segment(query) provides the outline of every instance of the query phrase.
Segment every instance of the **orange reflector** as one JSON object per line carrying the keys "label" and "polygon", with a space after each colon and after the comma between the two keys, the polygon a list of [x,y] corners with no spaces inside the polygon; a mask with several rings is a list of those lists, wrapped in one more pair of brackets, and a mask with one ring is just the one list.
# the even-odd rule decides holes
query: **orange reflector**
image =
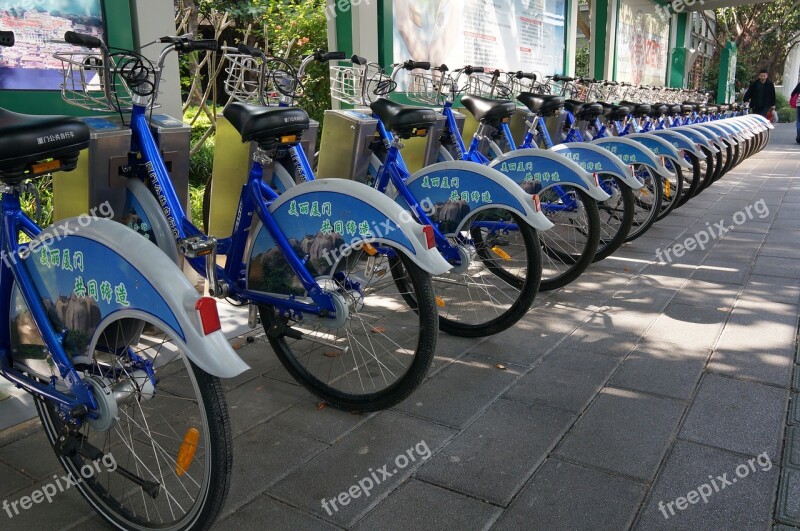
{"label": "orange reflector", "polygon": [[283,136],[280,138],[280,142],[283,143],[289,143],[296,142],[297,140],[297,135],[286,135],[288,136]]}
{"label": "orange reflector", "polygon": [[511,261],[511,256],[507,253],[501,248],[497,246],[491,248],[492,251],[502,259],[505,261]]}
{"label": "orange reflector", "polygon": [[664,189],[666,197],[669,198],[671,197],[671,184],[669,180],[665,178],[665,184]]}
{"label": "orange reflector", "polygon": [[428,134],[428,130],[426,129],[416,129],[415,132],[416,136],[421,137],[423,137],[427,135]]}
{"label": "orange reflector", "polygon": [[435,299],[437,306],[443,308],[445,307],[445,302],[440,296],[436,296]]}
{"label": "orange reflector", "polygon": [[436,242],[435,237],[434,230],[432,225],[425,225],[423,228],[423,232],[426,238],[426,244],[428,249],[432,249],[436,247]]}
{"label": "orange reflector", "polygon": [[201,297],[196,303],[195,308],[198,312],[202,326],[204,335],[207,335],[221,329],[221,325],[216,304],[216,300],[210,297]]}
{"label": "orange reflector", "polygon": [[55,171],[61,168],[61,161],[55,158],[54,160],[32,165],[32,170],[35,174]]}
{"label": "orange reflector", "polygon": [[371,244],[367,243],[363,243],[360,248],[370,256],[375,256],[377,253],[377,251]]}
{"label": "orange reflector", "polygon": [[538,194],[533,194],[534,207],[536,212],[541,212],[541,202],[539,197]]}
{"label": "orange reflector", "polygon": [[178,476],[182,476],[188,469],[194,459],[199,441],[200,433],[197,429],[192,427],[187,430],[180,448],[176,461],[176,466],[175,470]]}

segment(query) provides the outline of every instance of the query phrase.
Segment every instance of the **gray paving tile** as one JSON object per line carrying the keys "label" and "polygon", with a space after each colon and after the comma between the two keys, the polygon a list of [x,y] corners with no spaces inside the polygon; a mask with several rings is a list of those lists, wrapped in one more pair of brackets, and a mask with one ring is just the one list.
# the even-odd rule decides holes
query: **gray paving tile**
{"label": "gray paving tile", "polygon": [[318,400],[300,386],[264,377],[258,377],[226,394],[234,435],[234,437],[248,430],[254,426],[264,422],[302,400],[311,401],[316,404]]}
{"label": "gray paving tile", "polygon": [[581,411],[593,396],[597,394],[616,367],[620,364],[620,359],[581,349],[577,346],[559,347],[552,352],[538,365],[511,388],[504,396],[509,399],[530,404],[540,404],[575,412]]}
{"label": "gray paving tile", "polygon": [[[578,325],[580,321],[565,318],[559,321],[551,319],[551,312],[546,307],[532,311],[524,320],[519,322],[512,328],[489,338],[471,350],[470,355],[486,358],[503,363],[510,363],[525,367],[529,367],[536,363],[559,342],[569,335]],[[536,318],[536,314],[549,317],[547,319]],[[589,316],[589,312],[574,311]]]}
{"label": "gray paving tile", "polygon": [[783,429],[788,395],[788,390],[708,374],[703,377],[700,388],[685,420],[679,436],[684,439],[690,440],[750,455],[757,455],[765,451],[777,461],[779,446]]}
{"label": "gray paving tile", "polygon": [[782,386],[786,386],[790,380],[794,363],[794,356],[790,348],[782,351],[773,351],[765,349],[751,349],[738,347],[734,349],[730,348],[716,348],[709,361],[707,370],[714,373],[723,374],[733,377]]}
{"label": "gray paving tile", "polygon": [[596,352],[611,356],[621,357],[626,355],[630,352],[641,337],[643,331],[628,331],[616,329],[609,323],[597,319],[595,322],[584,324],[569,336],[559,348]]}
{"label": "gray paving tile", "polygon": [[0,484],[0,497],[4,497],[8,495],[30,486],[33,484],[33,480],[25,476],[13,468],[2,463],[0,463],[0,475],[3,479],[2,484]]}
{"label": "gray paving tile", "polygon": [[[51,479],[49,481],[45,479],[18,492],[11,496],[0,495],[9,502],[9,509],[0,511],[0,518],[3,523],[3,528],[9,530],[60,529],[71,523],[85,520],[86,515],[93,513],[92,509],[76,489],[72,488],[57,493],[49,504],[45,498],[38,504],[33,504],[29,509],[25,510],[18,504],[14,507],[14,502],[19,502],[24,495],[29,497],[36,491],[40,491],[46,485],[55,480]],[[96,518],[97,525],[91,526],[81,526],[82,529],[109,529],[108,525]],[[62,472],[59,477],[66,474],[66,472]]]}
{"label": "gray paving tile", "polygon": [[691,396],[705,365],[705,360],[686,358],[660,357],[642,353],[638,347],[624,362],[621,368],[614,375],[608,385],[666,396],[682,400],[688,400]]}
{"label": "gray paving tile", "polygon": [[692,275],[692,279],[697,280],[703,280],[713,282],[740,284],[744,283],[749,273],[752,261],[748,259],[740,263],[734,262],[730,260],[721,260],[715,256],[711,256],[707,261],[702,264]]}
{"label": "gray paving tile", "polygon": [[307,401],[302,401],[274,418],[267,423],[273,430],[286,430],[330,444],[334,443],[339,439],[369,420],[374,415],[355,412],[348,412],[330,407],[320,408],[318,404]]}
{"label": "gray paving tile", "polygon": [[[739,455],[685,441],[677,441],[653,488],[646,506],[634,528],[644,530],[658,529],[673,530],[720,529],[768,529],[772,522],[773,498],[778,478],[778,467],[773,465],[769,468],[755,461],[755,473],[747,464],[747,459]],[[745,477],[737,478],[736,469],[743,464],[748,471]],[[723,487],[723,482],[715,477],[724,475],[731,484]],[[705,503],[700,494],[700,489],[707,497]],[[768,460],[762,459],[761,463],[767,464]],[[714,489],[714,482],[719,489]]]}
{"label": "gray paving tile", "polygon": [[756,261],[753,267],[753,274],[796,279],[800,278],[800,269],[797,268],[797,260],[790,258],[784,258],[769,256],[759,256]]}
{"label": "gray paving tile", "polygon": [[270,530],[281,531],[310,530],[332,531],[339,528],[265,495],[260,495],[228,517],[218,522],[213,528],[222,531],[262,531],[267,525]]}
{"label": "gray paving tile", "polygon": [[768,300],[774,302],[793,304],[797,304],[800,299],[800,280],[782,279],[771,277],[756,275],[751,275],[741,295],[741,298],[751,300]]}
{"label": "gray paving tile", "polygon": [[503,506],[507,505],[551,449],[574,421],[573,415],[563,411],[504,400],[500,400],[494,404],[478,419],[446,446],[417,472],[418,478]]}
{"label": "gray paving tile", "polygon": [[674,433],[685,406],[681,402],[630,391],[607,387],[599,395],[554,452],[568,459],[644,480],[652,479]]}
{"label": "gray paving tile", "polygon": [[644,485],[621,477],[549,458],[538,470],[505,512],[495,528],[513,530],[530,528],[532,522],[537,529],[560,530],[591,529],[596,530],[615,530],[628,528],[645,493]]}
{"label": "gray paving tile", "polygon": [[778,521],[797,526],[800,525],[800,469],[793,466],[784,466],[781,472],[781,476],[778,494],[777,507],[775,517]]}
{"label": "gray paving tile", "polygon": [[739,293],[741,286],[734,284],[724,284],[716,282],[710,282],[692,279],[680,291],[672,302],[676,304],[683,304],[683,305],[730,309],[733,305]]}
{"label": "gray paving tile", "polygon": [[398,410],[445,425],[462,428],[484,408],[499,397],[522,373],[522,368],[510,365],[500,364],[503,369],[499,368],[496,362],[475,357],[470,355],[458,361],[428,380],[421,386],[406,401],[394,407]]}
{"label": "gray paving tile", "polygon": [[62,473],[63,469],[57,458],[53,449],[48,441],[44,431],[40,430],[15,442],[0,448],[0,460],[11,465],[28,476],[37,479],[49,477],[56,473]]}
{"label": "gray paving tile", "polygon": [[502,509],[459,494],[424,482],[411,479],[393,493],[364,518],[353,528],[355,531],[377,529],[384,531],[396,531],[439,529],[487,529],[501,514]]}
{"label": "gray paving tile", "polygon": [[[785,353],[791,356],[795,352],[794,348],[797,326],[797,317],[793,305],[785,305],[762,300],[740,299],[732,312],[716,346],[716,350],[746,352],[750,351],[769,354]],[[757,329],[758,334],[752,333]],[[773,311],[767,311],[771,307]]]}
{"label": "gray paving tile", "polygon": [[697,349],[711,348],[715,343],[724,324],[728,312],[710,308],[671,303],[647,332],[647,337],[665,340],[679,340],[686,348]]}
{"label": "gray paving tile", "polygon": [[[366,514],[414,472],[424,461],[425,456],[429,457],[455,434],[455,430],[389,411],[384,411],[268,490],[270,495],[304,511],[343,527],[349,527]],[[338,510],[330,509],[333,515],[328,515],[321,501],[335,499]],[[363,489],[353,499],[340,493],[349,493],[354,485],[363,484]],[[405,462],[399,457],[407,456],[409,451],[415,460]],[[369,491],[371,495],[365,497],[365,491]],[[389,474],[388,479],[380,469]]]}
{"label": "gray paving tile", "polygon": [[234,456],[248,456],[235,460],[231,478],[231,486],[227,504],[224,510],[226,515],[264,492],[287,474],[305,464],[315,456],[328,448],[326,444],[298,435],[291,431],[279,429],[273,422],[257,426],[234,439]]}

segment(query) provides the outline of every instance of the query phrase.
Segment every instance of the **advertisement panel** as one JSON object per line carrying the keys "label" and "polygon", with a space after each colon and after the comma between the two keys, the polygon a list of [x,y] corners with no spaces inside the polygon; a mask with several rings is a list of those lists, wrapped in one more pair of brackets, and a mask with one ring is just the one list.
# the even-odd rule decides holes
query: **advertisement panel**
{"label": "advertisement panel", "polygon": [[663,86],[666,80],[670,29],[668,18],[661,16],[661,12],[656,12],[657,4],[649,0],[620,0],[620,4],[616,43],[616,80],[641,85],[650,85]]}

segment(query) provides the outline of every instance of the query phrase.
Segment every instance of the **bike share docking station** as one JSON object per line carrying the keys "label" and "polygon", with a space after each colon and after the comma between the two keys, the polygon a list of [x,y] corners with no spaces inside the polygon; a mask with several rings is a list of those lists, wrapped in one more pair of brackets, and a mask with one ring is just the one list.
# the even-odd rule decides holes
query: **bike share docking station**
{"label": "bike share docking station", "polygon": [[[128,164],[128,154],[131,144],[131,130],[121,122],[120,117],[92,117],[82,119],[90,128],[90,148],[81,152],[76,171],[61,174],[53,181],[54,201],[54,221],[87,213],[107,201],[117,219],[124,217],[123,209],[126,201],[126,178],[121,175],[122,168]],[[191,129],[180,120],[161,114],[154,114],[150,121],[150,127],[158,143],[179,198],[184,208],[188,208],[189,160]]]}
{"label": "bike share docking station", "polygon": [[[345,178],[363,183],[367,181],[370,156],[369,145],[378,138],[377,134],[378,120],[372,117],[370,109],[332,110],[325,111],[324,127],[320,147],[319,163],[316,174],[318,178]],[[444,115],[439,115],[436,123],[431,129],[426,137],[418,138],[404,139],[403,159],[411,173],[437,162],[439,151],[439,138],[446,127],[446,119]],[[454,112],[459,129],[463,129],[467,116],[458,112]]]}
{"label": "bike share docking station", "polygon": [[[235,220],[241,189],[246,183],[253,157],[257,148],[257,142],[243,143],[241,135],[220,112],[217,118],[215,146],[210,195],[207,234],[230,234]],[[310,120],[310,125],[301,138],[301,145],[309,161],[313,161],[316,152],[317,136],[320,124],[314,120]],[[263,180],[271,184],[274,176],[274,163],[263,164]],[[298,176],[294,175],[290,177],[298,181]]]}

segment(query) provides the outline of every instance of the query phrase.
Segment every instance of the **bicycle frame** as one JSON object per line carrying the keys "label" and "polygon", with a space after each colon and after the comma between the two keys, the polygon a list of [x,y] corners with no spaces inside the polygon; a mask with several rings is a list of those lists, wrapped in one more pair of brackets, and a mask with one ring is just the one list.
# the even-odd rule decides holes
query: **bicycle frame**
{"label": "bicycle frame", "polygon": [[[286,310],[317,315],[335,310],[331,296],[324,293],[297,255],[292,251],[290,243],[275,221],[268,208],[279,196],[262,181],[263,169],[260,163],[253,161],[247,182],[243,187],[231,236],[217,241],[217,252],[226,256],[225,268],[214,266],[218,277],[230,287],[230,297],[240,301],[273,306]],[[205,238],[204,234],[189,221],[171,183],[167,169],[146,119],[147,106],[135,105],[131,116],[132,144],[129,161],[130,167],[142,167],[147,173],[148,185],[158,201],[177,242],[193,237]],[[282,251],[291,268],[313,301],[313,304],[243,288],[243,260],[250,227],[255,213],[259,218]],[[207,277],[205,257],[187,257],[189,264],[200,276]],[[137,158],[138,153],[142,153],[142,159]]]}
{"label": "bicycle frame", "polygon": [[0,358],[0,373],[15,384],[29,392],[45,398],[55,403],[66,413],[74,412],[85,406],[89,412],[97,409],[97,404],[92,394],[79,376],[63,346],[66,331],[57,332],[48,317],[42,301],[35,287],[29,272],[18,257],[29,255],[31,250],[29,245],[17,243],[20,231],[32,239],[41,233],[41,229],[22,211],[18,195],[14,192],[2,194],[2,232],[0,242],[4,254],[3,265],[0,271],[0,302],[8,313],[12,296],[12,285],[16,285],[20,291],[26,304],[57,367],[73,398],[55,389],[55,382],[51,381],[49,385],[44,385],[24,375],[14,368],[11,356],[11,340],[10,327],[0,327],[0,347],[4,351]]}

